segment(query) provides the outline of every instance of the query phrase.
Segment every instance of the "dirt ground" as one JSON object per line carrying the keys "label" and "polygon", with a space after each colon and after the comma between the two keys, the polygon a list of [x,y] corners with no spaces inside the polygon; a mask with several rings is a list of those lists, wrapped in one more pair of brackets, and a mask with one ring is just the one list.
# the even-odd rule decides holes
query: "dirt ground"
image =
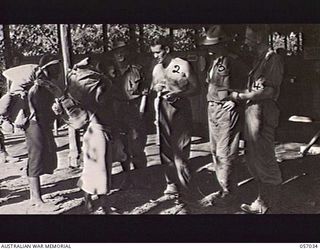
{"label": "dirt ground", "polygon": [[[281,194],[281,214],[320,214],[320,180],[319,155],[311,155],[301,158],[298,153],[301,146],[305,145],[315,132],[317,128],[312,125],[285,123],[278,129],[276,153],[283,175],[283,182]],[[163,166],[160,165],[159,152],[155,135],[149,135],[146,150],[148,161],[148,168],[141,170],[131,170],[135,182],[142,185],[126,190],[117,191],[124,178],[119,163],[113,163],[113,192],[107,196],[113,214],[179,214],[181,207],[172,200],[165,200],[162,195],[165,185]],[[44,201],[54,204],[58,210],[48,214],[84,214],[84,200],[81,192],[77,185],[77,181],[83,169],[72,169],[67,166],[68,144],[67,129],[61,129],[56,139],[58,150],[59,167],[53,175],[45,175],[41,178]],[[6,145],[8,153],[21,159],[19,163],[6,163],[0,165],[0,214],[36,214],[41,213],[32,210],[28,205],[29,194],[25,169],[27,157],[24,133],[17,133],[13,135],[6,135]],[[208,207],[195,206],[191,207],[189,212],[193,214],[230,214],[239,213],[240,203],[253,201],[256,195],[257,186],[254,180],[250,180],[250,175],[246,169],[243,151],[237,164],[239,185],[238,198],[229,204],[218,204]],[[207,139],[199,136],[193,136],[192,143],[190,165],[194,171],[210,163],[211,159],[209,151],[209,145]],[[200,199],[217,190],[218,186],[215,174],[204,170],[199,173],[195,173],[194,178]]]}

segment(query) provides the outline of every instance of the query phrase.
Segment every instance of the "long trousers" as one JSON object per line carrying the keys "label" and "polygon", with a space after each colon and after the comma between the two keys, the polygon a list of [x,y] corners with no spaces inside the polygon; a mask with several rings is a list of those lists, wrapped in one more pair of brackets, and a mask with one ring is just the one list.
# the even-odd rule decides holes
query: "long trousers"
{"label": "long trousers", "polygon": [[160,99],[159,108],[159,120],[160,142],[160,153],[161,161],[165,166],[165,173],[167,184],[173,183],[179,186],[187,187],[190,181],[191,175],[188,165],[191,143],[192,121],[191,105],[188,99],[180,99],[173,103],[170,103],[163,99]]}
{"label": "long trousers", "polygon": [[215,168],[216,176],[219,183],[221,187],[224,192],[229,192],[234,191],[236,185],[237,179],[236,181],[235,160],[238,156],[239,134],[240,136],[239,116],[238,112],[234,109],[230,111],[225,110],[223,107],[223,102],[208,102],[208,117],[209,131],[211,151]]}
{"label": "long trousers", "polygon": [[147,140],[146,123],[145,118],[140,116],[139,108],[140,102],[140,98],[137,100],[127,101],[129,102],[114,100],[114,108],[116,116],[116,123],[118,127],[120,134],[120,138],[124,146],[124,150],[127,156],[127,160],[121,163],[123,170],[126,171],[130,170],[130,163],[132,163],[134,168],[141,168],[146,167],[147,163],[146,155],[144,151]]}
{"label": "long trousers", "polygon": [[254,102],[250,102],[247,106],[245,112],[245,127],[246,149],[246,161],[250,172],[257,181],[263,183],[277,185],[282,182],[281,172],[276,160],[274,143],[275,137],[275,130],[278,125],[279,115],[279,110],[277,107],[275,102],[271,100],[264,100],[266,101]]}

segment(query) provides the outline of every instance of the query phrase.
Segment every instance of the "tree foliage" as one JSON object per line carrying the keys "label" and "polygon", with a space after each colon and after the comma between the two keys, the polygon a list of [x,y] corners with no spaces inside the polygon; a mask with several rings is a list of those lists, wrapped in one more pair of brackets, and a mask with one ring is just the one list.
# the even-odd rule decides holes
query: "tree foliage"
{"label": "tree foliage", "polygon": [[73,52],[77,54],[96,53],[102,53],[104,48],[104,42],[106,42],[106,46],[108,50],[112,49],[113,43],[118,40],[122,40],[126,41],[130,40],[130,30],[128,24],[111,24],[107,25],[107,34],[105,34],[107,41],[104,41],[103,35],[103,26],[100,24],[78,24],[76,25],[71,25],[71,36]]}
{"label": "tree foliage", "polygon": [[108,43],[108,49],[112,49],[112,45],[115,41],[120,40],[129,41],[130,39],[130,32],[129,25],[127,24],[112,24],[108,25],[107,33]]}
{"label": "tree foliage", "polygon": [[[196,45],[195,42],[195,37],[196,33],[195,29],[187,28],[175,28],[177,29],[173,29],[172,35],[173,49],[176,51],[186,51],[194,49]],[[153,41],[158,39],[161,37],[166,37],[170,36],[170,30],[169,28],[154,24],[146,24],[144,25],[143,26],[143,40],[142,44],[148,48]]]}
{"label": "tree foliage", "polygon": [[161,26],[154,24],[145,24],[144,23],[142,33],[143,31],[142,40],[143,38],[142,45],[144,46],[144,50],[149,51],[150,44],[161,37],[167,37],[170,35],[170,31],[169,28],[165,28]]}
{"label": "tree foliage", "polygon": [[4,49],[4,36],[3,29],[3,25],[0,25],[0,55],[3,55]]}
{"label": "tree foliage", "polygon": [[278,32],[274,32],[271,36],[272,41],[272,45],[274,49],[280,49],[278,48],[284,49],[286,50],[286,54],[290,56],[291,55],[297,55],[301,50],[302,52],[302,33],[300,32],[291,32],[287,34],[283,34]]}
{"label": "tree foliage", "polygon": [[194,49],[196,47],[195,40],[195,33],[196,33],[194,29],[185,28],[181,28],[179,29],[175,29],[173,32],[173,49],[177,51],[186,51]]}
{"label": "tree foliage", "polygon": [[4,62],[4,38],[3,29],[3,25],[0,25],[0,74],[3,70],[5,65]]}
{"label": "tree foliage", "polygon": [[10,37],[10,41],[12,42],[12,46],[13,50],[22,54],[25,56],[37,56],[41,55],[45,53],[50,53],[54,54],[58,52],[58,40],[57,25],[53,24],[39,24],[35,25],[9,25]]}
{"label": "tree foliage", "polygon": [[70,27],[71,31],[71,35],[72,47],[73,53],[77,54],[96,53],[102,53],[103,51],[103,31],[102,24],[74,24]]}
{"label": "tree foliage", "polygon": [[[136,41],[144,51],[148,51],[151,42],[160,37],[165,37],[170,36],[170,28],[161,25],[151,24],[136,25],[120,24],[111,24],[107,25],[107,34],[103,34],[103,24],[75,24],[70,25],[72,46],[72,50],[74,54],[101,53],[104,51],[104,45],[111,50],[113,42],[120,39],[127,40],[131,39],[130,34],[130,27],[134,29],[131,34],[135,35]],[[55,54],[59,51],[58,25],[52,24],[37,24],[27,25],[9,25],[11,46],[14,51],[20,53],[25,56],[39,56],[45,53],[50,53]],[[187,51],[195,48],[195,37],[196,33],[195,29],[189,28],[174,28],[172,34],[173,49],[177,51]],[[1,41],[1,31],[0,33],[0,53],[3,53],[3,41]],[[198,28],[198,32],[201,36],[203,30]],[[105,35],[106,41],[103,40]]]}

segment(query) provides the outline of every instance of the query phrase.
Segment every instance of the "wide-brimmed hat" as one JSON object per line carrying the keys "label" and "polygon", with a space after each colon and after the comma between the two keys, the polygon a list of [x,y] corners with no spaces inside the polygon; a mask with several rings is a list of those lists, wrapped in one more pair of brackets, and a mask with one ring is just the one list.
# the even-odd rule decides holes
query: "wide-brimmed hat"
{"label": "wide-brimmed hat", "polygon": [[227,37],[226,33],[223,30],[221,25],[214,25],[209,27],[206,33],[206,37],[200,41],[200,45],[215,45],[228,40]]}
{"label": "wide-brimmed hat", "polygon": [[119,49],[129,46],[130,46],[129,42],[128,42],[121,40],[117,40],[119,41],[114,41],[111,46],[111,48],[113,51]]}

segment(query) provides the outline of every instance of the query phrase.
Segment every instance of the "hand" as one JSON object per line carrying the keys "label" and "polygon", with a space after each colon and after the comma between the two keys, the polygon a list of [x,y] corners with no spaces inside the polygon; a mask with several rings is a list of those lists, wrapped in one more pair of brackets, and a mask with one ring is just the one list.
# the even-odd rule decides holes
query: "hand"
{"label": "hand", "polygon": [[23,91],[19,92],[19,94],[22,100],[23,99],[27,97],[27,91]]}
{"label": "hand", "polygon": [[55,102],[52,106],[52,108],[53,112],[57,115],[61,115],[63,113],[63,109],[61,105],[59,104],[61,103]]}
{"label": "hand", "polygon": [[142,91],[142,95],[148,95],[149,91],[147,88]]}
{"label": "hand", "polygon": [[238,101],[239,99],[239,93],[237,92],[231,92],[227,97],[222,100],[225,101]]}
{"label": "hand", "polygon": [[189,80],[187,78],[183,77],[177,81],[178,86],[181,88],[183,88],[189,84]]}
{"label": "hand", "polygon": [[20,110],[14,122],[15,126],[20,129],[25,129],[26,126],[29,121],[29,118],[24,111],[25,110]]}
{"label": "hand", "polygon": [[10,121],[8,120],[3,120],[1,124],[1,130],[6,133],[13,133],[14,131],[14,127]]}
{"label": "hand", "polygon": [[157,92],[159,92],[163,91],[166,87],[166,85],[161,83],[156,83],[158,84],[154,85],[153,89]]}
{"label": "hand", "polygon": [[25,129],[26,126],[29,121],[28,118],[23,118],[25,119],[22,119],[18,121],[15,122],[15,124],[16,128],[21,129]]}
{"label": "hand", "polygon": [[169,92],[162,97],[169,102],[175,102],[178,98],[179,100],[179,96],[177,92]]}
{"label": "hand", "polygon": [[228,111],[231,111],[235,106],[235,102],[234,102],[230,100],[231,101],[228,101],[223,104],[223,108]]}

